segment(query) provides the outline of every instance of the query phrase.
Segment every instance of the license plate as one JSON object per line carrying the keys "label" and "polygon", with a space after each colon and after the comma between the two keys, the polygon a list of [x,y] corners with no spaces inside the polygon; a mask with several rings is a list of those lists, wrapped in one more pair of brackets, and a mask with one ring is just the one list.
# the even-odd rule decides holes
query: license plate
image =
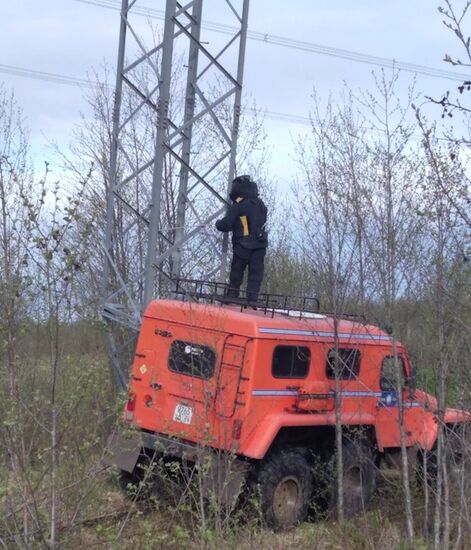
{"label": "license plate", "polygon": [[183,424],[191,424],[193,414],[193,410],[191,407],[180,404],[177,404],[174,412],[173,419],[174,421],[179,422]]}

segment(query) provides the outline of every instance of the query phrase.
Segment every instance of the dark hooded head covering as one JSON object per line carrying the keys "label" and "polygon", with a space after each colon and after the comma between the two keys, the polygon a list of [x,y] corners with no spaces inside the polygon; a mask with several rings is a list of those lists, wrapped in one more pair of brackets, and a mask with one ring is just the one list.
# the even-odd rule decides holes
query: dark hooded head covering
{"label": "dark hooded head covering", "polygon": [[256,198],[258,195],[258,191],[257,184],[253,181],[249,175],[243,175],[236,177],[233,181],[230,196],[231,200],[235,201],[237,197],[248,198]]}

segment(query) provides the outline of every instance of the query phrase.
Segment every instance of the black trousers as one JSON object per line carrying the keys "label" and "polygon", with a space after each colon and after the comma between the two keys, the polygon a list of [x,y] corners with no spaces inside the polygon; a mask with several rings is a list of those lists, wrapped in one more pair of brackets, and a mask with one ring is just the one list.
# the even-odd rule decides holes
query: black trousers
{"label": "black trousers", "polygon": [[263,278],[264,270],[264,261],[266,252],[266,248],[261,248],[253,250],[241,249],[241,247],[235,247],[233,255],[229,280],[229,288],[227,296],[236,298],[238,297],[245,270],[248,265],[248,277],[246,294],[248,301],[254,302],[257,300]]}

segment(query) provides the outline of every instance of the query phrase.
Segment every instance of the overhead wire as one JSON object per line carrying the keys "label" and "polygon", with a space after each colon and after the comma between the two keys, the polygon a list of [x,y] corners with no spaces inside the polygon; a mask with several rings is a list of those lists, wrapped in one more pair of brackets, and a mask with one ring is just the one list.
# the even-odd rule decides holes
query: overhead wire
{"label": "overhead wire", "polygon": [[[391,59],[339,48],[309,42],[249,29],[246,38],[269,44],[314,53],[387,68],[399,69],[403,71],[438,78],[463,82],[471,78],[471,74],[457,72]],[[134,5],[130,10],[137,15],[163,20],[166,12],[154,8]],[[200,25],[205,29],[225,34],[234,34],[240,30],[232,26],[211,21],[205,21]],[[77,2],[120,11],[121,3],[116,0],[73,0]]]}
{"label": "overhead wire", "polygon": [[[109,89],[112,89],[108,85],[99,82],[57,73],[54,73],[16,66],[17,65],[0,64],[0,73],[9,74],[16,76],[57,83],[67,85],[82,87],[89,87],[104,86]],[[260,114],[265,117],[274,120],[292,122],[305,125],[310,125],[311,121],[309,117],[271,111],[263,109],[259,110],[251,107],[246,107],[242,109],[248,115],[255,116]]]}
{"label": "overhead wire", "polygon": [[74,77],[56,73],[54,73],[16,66],[17,65],[0,64],[0,72],[6,74],[40,80],[75,86],[83,86],[92,87],[98,84],[97,82],[93,82],[82,78]]}
{"label": "overhead wire", "polygon": [[[54,73],[16,66],[14,65],[0,64],[0,73],[40,80],[66,85],[80,87],[88,87],[90,88],[102,86],[112,91],[112,87],[105,83],[56,73]],[[310,117],[300,115],[296,115],[252,107],[242,107],[242,113],[252,116],[259,116],[276,121],[285,122],[289,122],[302,125],[312,126],[312,121]],[[415,140],[423,139],[421,136],[413,135],[410,137]],[[447,141],[446,138],[435,137],[439,141]]]}
{"label": "overhead wire", "polygon": [[[439,78],[456,80],[461,82],[470,78],[468,74],[458,73],[416,64],[402,62],[361,53],[307,42],[261,32],[248,30],[248,38],[285,47],[307,51],[380,66],[389,68],[393,68]],[[62,74],[21,67],[14,65],[0,64],[0,73],[75,86],[95,87],[104,84],[86,79]],[[304,116],[247,107],[243,109],[245,113],[255,116],[261,113],[265,118],[285,122],[290,122],[303,125],[311,125],[311,118]],[[138,15],[160,19],[164,19],[165,11],[145,6],[135,6],[131,10]],[[206,29],[226,34],[234,34],[239,29],[231,26],[206,20],[202,25]],[[73,0],[80,3],[93,5],[119,11],[121,3],[115,0]]]}

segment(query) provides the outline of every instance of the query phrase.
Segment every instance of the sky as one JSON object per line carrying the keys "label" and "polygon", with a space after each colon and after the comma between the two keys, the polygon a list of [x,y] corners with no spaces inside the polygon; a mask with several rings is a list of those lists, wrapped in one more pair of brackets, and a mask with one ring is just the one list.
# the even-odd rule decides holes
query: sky
{"label": "sky", "polygon": [[[17,101],[23,109],[31,135],[32,152],[36,165],[52,157],[51,143],[55,142],[62,148],[68,147],[74,127],[80,123],[80,115],[88,112],[83,88],[19,76],[11,73],[11,66],[86,79],[96,70],[99,74],[106,63],[113,72],[116,64],[119,24],[119,14],[116,10],[78,0],[2,0],[0,5],[0,80],[7,90],[14,90]],[[453,67],[443,62],[444,53],[455,55],[460,53],[456,39],[444,26],[437,8],[440,0],[401,0],[389,1],[367,0],[251,0],[248,29],[268,34],[445,70],[454,71]],[[338,94],[345,82],[352,90],[369,89],[374,85],[371,72],[381,70],[376,66],[248,39],[244,83],[244,98],[250,103],[254,102],[262,110],[307,117],[312,108],[312,94],[314,87],[322,98]],[[277,121],[267,118],[265,124],[271,156],[270,175],[279,186],[288,185],[296,175],[293,144],[297,137],[306,133],[309,126],[291,121]],[[458,82],[417,74],[416,89],[438,97],[446,89],[455,88]],[[229,25],[221,6],[224,0],[205,0],[203,19]],[[137,4],[164,11],[165,0],[138,0]],[[404,71],[401,75],[399,90],[404,94],[414,75]],[[215,33],[207,33],[207,40],[221,40]],[[109,5],[117,0],[105,0]],[[153,24],[162,25],[160,19]]]}

